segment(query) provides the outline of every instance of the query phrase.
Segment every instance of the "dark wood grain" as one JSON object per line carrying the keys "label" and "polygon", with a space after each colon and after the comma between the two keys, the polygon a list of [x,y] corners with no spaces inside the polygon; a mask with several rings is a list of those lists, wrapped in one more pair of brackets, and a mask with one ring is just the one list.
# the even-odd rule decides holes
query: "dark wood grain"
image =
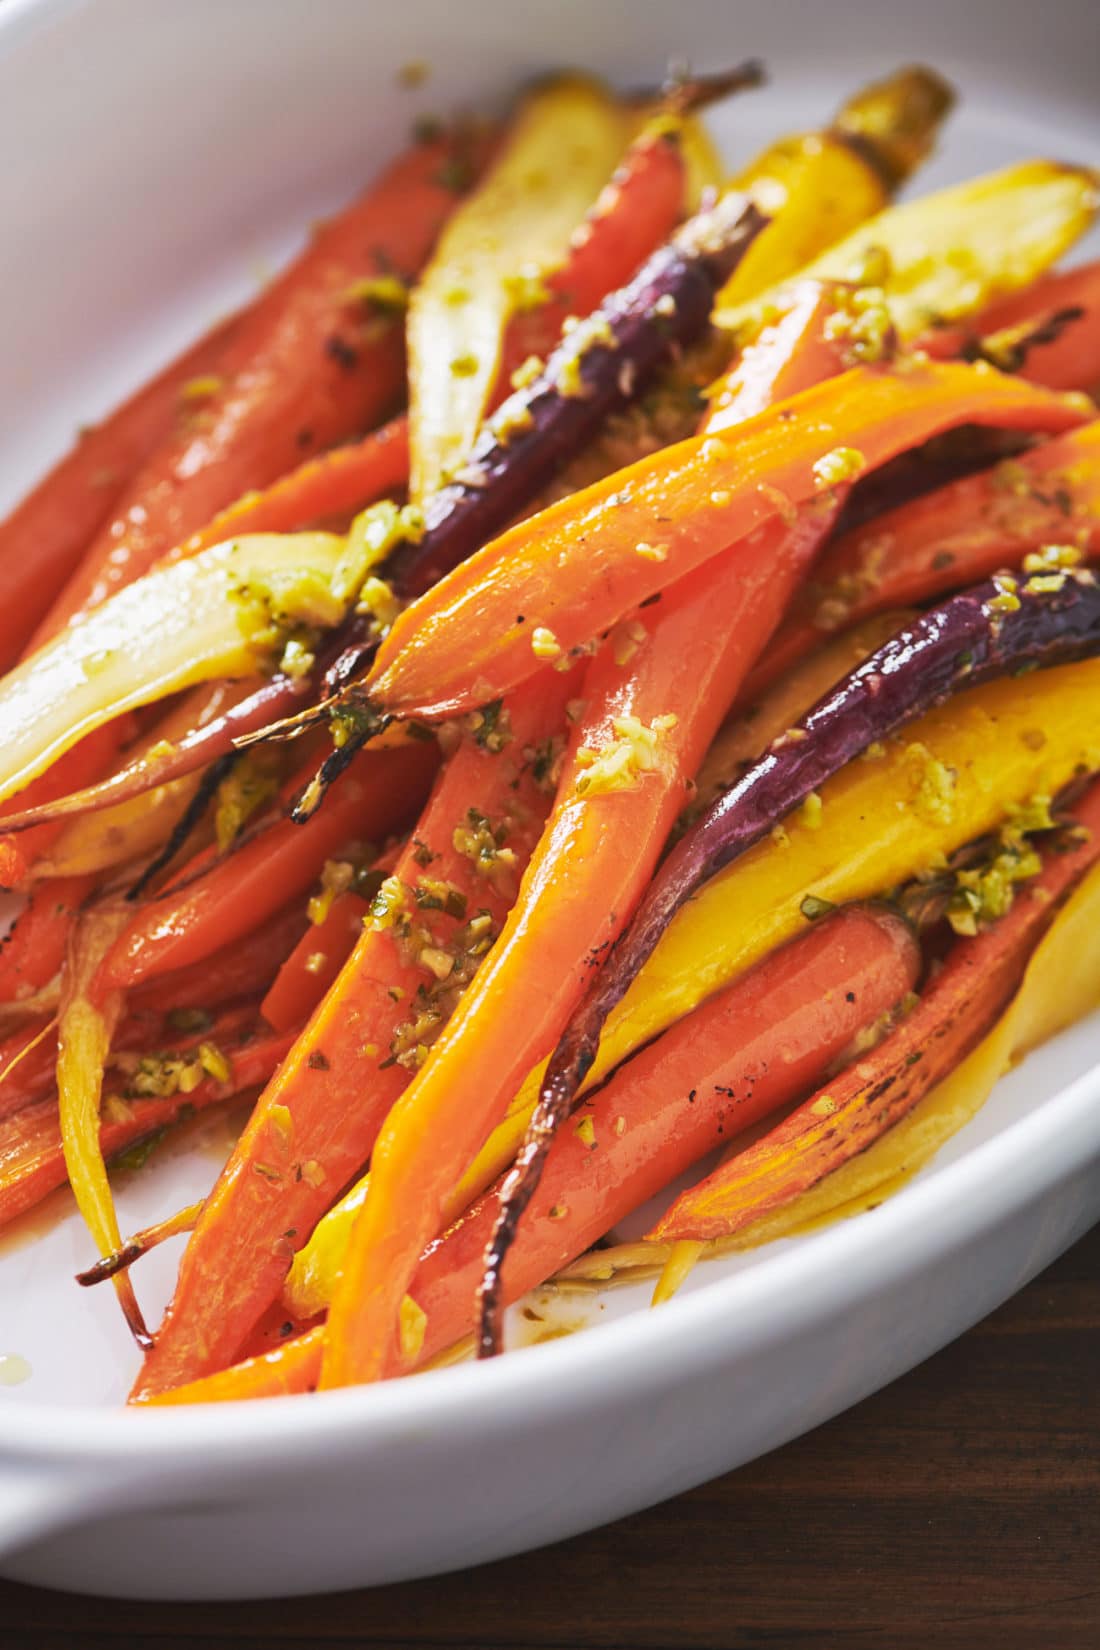
{"label": "dark wood grain", "polygon": [[20,1650],[134,1650],[285,1650],[293,1646],[493,1650],[805,1650],[1097,1650],[1100,1645],[1100,1232],[1100,1227],[1017,1297],[948,1350],[844,1416],[772,1456],[673,1502],[556,1548],[442,1580],[312,1600],[226,1606],[152,1606],[81,1600],[0,1583],[0,1645]]}

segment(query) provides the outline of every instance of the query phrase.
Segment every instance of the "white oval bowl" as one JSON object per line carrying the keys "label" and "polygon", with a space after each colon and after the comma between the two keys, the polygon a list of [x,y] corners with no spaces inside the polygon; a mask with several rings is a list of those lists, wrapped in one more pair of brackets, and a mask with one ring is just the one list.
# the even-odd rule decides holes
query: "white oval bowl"
{"label": "white oval bowl", "polygon": [[[28,1359],[31,1379],[0,1391],[0,1572],[21,1580],[130,1597],[229,1598],[340,1589],[471,1565],[572,1534],[671,1495],[787,1441],[884,1384],[964,1330],[1035,1274],[1100,1216],[1100,1019],[1093,1017],[1026,1061],[934,1163],[885,1205],[851,1222],[697,1269],[679,1299],[652,1313],[640,1286],[591,1303],[599,1331],[380,1388],[201,1410],[128,1413],[118,1408],[135,1366],[108,1292],[77,1292],[70,1277],[89,1249],[67,1197],[0,1240],[0,1353]],[[733,164],[776,134],[818,123],[852,86],[909,58],[924,57],[954,76],[964,97],[940,153],[918,179],[921,190],[1039,151],[1099,162],[1094,31],[1088,0],[1037,7],[1012,0],[803,6],[794,0],[684,0],[670,8],[621,0],[555,0],[554,4],[409,0],[395,8],[316,0],[7,0],[0,12],[0,414],[0,513],[65,446],[75,424],[100,414],[287,253],[309,220],[348,196],[397,147],[416,112],[495,100],[532,72],[568,62],[589,65],[627,84],[651,80],[671,55],[707,68],[758,52],[774,71],[772,88],[730,105],[713,124]],[[203,1194],[227,1140],[215,1121],[120,1187],[125,1229]],[[152,1312],[168,1297],[178,1244],[145,1262],[139,1287]],[[423,90],[401,90],[398,70],[419,59],[433,71]]]}

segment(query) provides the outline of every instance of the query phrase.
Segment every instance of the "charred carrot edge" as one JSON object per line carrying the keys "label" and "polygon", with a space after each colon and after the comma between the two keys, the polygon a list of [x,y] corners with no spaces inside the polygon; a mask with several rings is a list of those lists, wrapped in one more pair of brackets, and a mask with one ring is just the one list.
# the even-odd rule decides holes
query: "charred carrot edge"
{"label": "charred carrot edge", "polygon": [[[503,921],[549,805],[544,750],[564,719],[564,704],[574,685],[559,675],[551,692],[530,693],[467,734],[442,771],[435,789],[375,904],[374,918],[274,1083],[262,1097],[204,1211],[184,1257],[174,1300],[138,1383],[139,1392],[155,1391],[208,1371],[236,1356],[259,1317],[279,1293],[292,1256],[343,1186],[363,1169],[383,1118],[423,1056],[450,1004]],[[237,1257],[230,1272],[223,1261],[228,1249]]]}
{"label": "charred carrot edge", "polygon": [[980,1042],[1015,992],[1031,954],[1077,880],[1100,856],[1100,785],[1094,785],[1071,813],[1088,834],[1085,839],[1045,854],[1042,872],[1019,891],[1011,909],[977,937],[955,940],[941,971],[932,979],[915,1008],[877,1049],[828,1083],[761,1140],[727,1162],[679,1197],[648,1235],[656,1239],[706,1239],[732,1235],[811,1188],[894,1126]]}
{"label": "charred carrot edge", "polygon": [[1100,383],[1100,259],[1083,266],[1047,276],[1020,292],[999,300],[978,315],[969,326],[932,330],[918,344],[936,358],[952,356],[988,358],[1005,370],[1016,371],[1033,382],[1058,390],[1093,389]]}
{"label": "charred carrot edge", "polygon": [[103,521],[109,516],[140,463],[170,434],[193,397],[204,401],[241,321],[236,315],[218,324],[102,421],[80,432],[78,442],[0,524],[0,560],[4,569],[4,601],[0,608],[0,672],[10,670]]}
{"label": "charred carrot edge", "polygon": [[964,478],[875,517],[865,525],[842,535],[827,547],[813,575],[745,686],[744,699],[749,703],[826,635],[885,608],[924,602],[1004,568],[1017,567],[1026,556],[1050,544],[1074,546],[1089,556],[1100,554],[1100,420],[1041,445],[986,472]]}
{"label": "charred carrot edge", "polygon": [[[576,1125],[555,1140],[536,1218],[525,1223],[508,1263],[505,1286],[509,1300],[543,1281],[603,1234],[614,1222],[721,1141],[784,1103],[841,1051],[857,1031],[902,998],[916,978],[920,954],[912,932],[896,918],[867,907],[842,911],[774,954],[643,1052],[577,1113]],[[411,1288],[413,1338],[405,1362],[419,1362],[455,1342],[472,1326],[483,1251],[499,1207],[499,1183],[423,1254]],[[306,1390],[318,1382],[322,1331],[314,1329],[267,1354],[153,1398],[154,1403],[202,1402]],[[845,980],[849,995],[833,989],[838,978]]]}

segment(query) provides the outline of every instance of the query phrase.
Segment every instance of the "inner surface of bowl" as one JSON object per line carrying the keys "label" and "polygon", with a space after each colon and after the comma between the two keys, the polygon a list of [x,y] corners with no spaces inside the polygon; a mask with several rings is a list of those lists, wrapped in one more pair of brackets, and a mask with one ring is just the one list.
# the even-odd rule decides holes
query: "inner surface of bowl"
{"label": "inner surface of bowl", "polygon": [[[0,17],[0,135],[9,163],[0,174],[0,363],[4,436],[0,457],[0,511],[19,496],[72,435],[280,264],[315,217],[347,197],[399,146],[415,117],[430,111],[492,104],[539,70],[576,63],[630,85],[659,79],[670,56],[713,68],[751,52],[768,57],[772,84],[719,109],[709,123],[732,170],[774,136],[819,124],[849,89],[913,56],[925,57],[957,80],[961,101],[940,150],[915,181],[921,192],[1037,152],[1100,162],[1100,138],[1091,101],[1086,7],[955,7],[937,3],[920,8],[697,3],[670,8],[563,0],[552,6],[463,5],[424,0],[382,13],[351,0],[331,0],[321,14],[302,0],[226,7],[211,0],[147,10],[132,0],[73,6],[41,0]],[[5,1410],[120,1402],[138,1365],[109,1289],[79,1291],[71,1277],[93,1254],[67,1192],[62,1194],[0,1236],[0,1397]],[[901,1198],[971,1154],[980,1173],[982,1143],[1009,1130],[1095,1062],[1099,1021],[1094,1018],[1029,1059]],[[233,1118],[211,1117],[167,1140],[143,1169],[116,1182],[122,1229],[134,1230],[205,1193],[231,1145]],[[552,1326],[604,1325],[646,1308],[648,1284],[548,1304]],[[696,1269],[688,1294],[772,1265],[775,1257],[813,1245],[813,1235]],[[168,1299],[182,1239],[142,1262],[136,1284],[151,1322]],[[1012,52],[989,53],[991,30],[1003,45],[1006,13],[1018,28]],[[407,90],[401,66],[416,61],[429,69],[417,90]],[[859,1217],[874,1245],[875,1214]]]}

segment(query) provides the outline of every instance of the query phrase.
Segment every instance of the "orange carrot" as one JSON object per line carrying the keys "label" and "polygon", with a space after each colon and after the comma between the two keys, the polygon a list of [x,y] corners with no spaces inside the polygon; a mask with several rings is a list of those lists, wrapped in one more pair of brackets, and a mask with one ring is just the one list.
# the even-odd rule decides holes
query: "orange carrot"
{"label": "orange carrot", "polygon": [[445,765],[418,825],[373,907],[376,916],[256,1110],[207,1204],[185,1253],[172,1305],[139,1381],[140,1391],[158,1390],[215,1369],[233,1357],[281,1287],[293,1251],[369,1156],[380,1124],[421,1060],[454,998],[505,917],[549,804],[544,746],[564,719],[564,703],[574,686],[566,676],[555,676],[550,691],[530,691],[510,704],[508,717],[482,718]]}
{"label": "orange carrot", "polygon": [[[118,748],[126,743],[133,728],[133,719],[125,716],[90,733],[19,795],[20,807],[29,807],[55,800],[99,777],[117,756]],[[17,888],[25,883],[36,858],[50,847],[64,826],[59,821],[33,827],[20,835],[0,834],[0,888]]]}
{"label": "orange carrot", "polygon": [[732,544],[749,561],[757,551],[751,535],[815,496],[832,478],[845,479],[966,421],[1052,432],[1072,428],[1088,415],[1080,399],[1058,396],[980,366],[917,362],[898,370],[858,366],[759,415],[734,433],[702,436],[662,450],[514,527],[451,573],[399,616],[380,651],[366,687],[381,710],[397,716],[444,717],[500,696],[540,667],[531,636],[542,629],[564,653],[581,647],[647,600]]}
{"label": "orange carrot", "polygon": [[[289,955],[309,924],[299,901],[294,901],[245,937],[185,967],[153,977],[136,988],[129,997],[129,1008],[136,1014],[168,1015],[174,1011],[209,1010],[235,999],[254,996],[268,988],[283,959]],[[304,1016],[297,1021],[275,1027],[281,1031],[304,1022]]]}
{"label": "orange carrot", "polygon": [[714,1173],[679,1197],[649,1235],[661,1239],[703,1239],[731,1235],[787,1203],[864,1150],[896,1124],[981,1041],[1017,989],[1029,957],[1076,881],[1100,855],[1100,786],[1093,786],[1073,813],[1090,835],[1044,857],[1044,868],[1032,883],[1020,889],[1010,910],[986,930],[954,943],[940,972],[932,978],[916,1007],[878,1048],[832,1080],[759,1141],[722,1164]]}
{"label": "orange carrot", "polygon": [[[432,1060],[392,1112],[375,1148],[370,1194],[355,1226],[343,1284],[333,1304],[325,1379],[340,1382],[379,1369],[378,1357],[420,1251],[439,1229],[446,1200],[531,1067],[551,1048],[600,960],[618,936],[652,871],[703,755],[751,665],[833,519],[837,501],[830,497],[806,512],[804,521],[764,532],[749,563],[732,552],[698,567],[611,639],[588,671],[553,816],[535,855],[501,940],[444,1034]],[[794,311],[797,324],[769,332],[740,382],[755,407],[763,402],[769,370],[778,384],[838,368],[822,334],[830,305],[818,290]],[[733,418],[740,394],[736,384],[722,402],[726,419]]]}
{"label": "orange carrot", "polygon": [[[507,1259],[504,1282],[509,1301],[545,1280],[707,1151],[803,1091],[861,1028],[899,1001],[916,979],[920,953],[913,934],[899,919],[870,908],[852,908],[827,919],[775,953],[644,1050],[580,1108],[576,1127],[562,1131],[553,1144],[537,1199]],[[412,1359],[431,1357],[459,1339],[473,1324],[483,1253],[500,1205],[498,1184],[425,1251],[411,1284],[411,1297],[426,1317],[424,1342]],[[314,1329],[259,1358],[156,1398],[159,1403],[198,1402],[306,1390],[317,1382],[322,1331]],[[387,1361],[392,1372],[411,1362],[394,1346]]]}
{"label": "orange carrot", "polygon": [[1025,556],[1050,544],[1075,546],[1088,555],[1100,554],[1100,420],[1045,444],[990,470],[964,478],[879,515],[830,543],[748,684],[745,696],[751,700],[830,632],[856,623],[866,616],[895,606],[922,603],[987,576],[1000,568],[1017,566]]}
{"label": "orange carrot", "polygon": [[[326,804],[303,826],[281,818],[221,858],[213,848],[204,851],[182,876],[179,887],[142,905],[105,960],[100,981],[102,987],[128,989],[159,974],[189,966],[252,932],[291,898],[305,893],[321,872],[324,861],[351,842],[382,839],[414,812],[438,757],[433,744],[411,743],[391,750],[365,753],[333,787]],[[301,784],[301,776],[286,789],[292,794]]]}
{"label": "orange carrot", "polygon": [[406,484],[408,473],[408,434],[406,417],[402,414],[361,439],[336,448],[289,471],[264,490],[246,494],[161,559],[168,565],[239,534],[264,532],[289,532],[355,512]]}
{"label": "orange carrot", "polygon": [[772,406],[839,373],[846,364],[841,343],[830,338],[827,325],[837,312],[837,293],[844,283],[809,280],[798,283],[791,289],[789,305],[781,316],[764,328],[757,339],[746,347],[713,395],[703,431],[713,434],[740,425]]}
{"label": "orange carrot", "polygon": [[77,443],[0,524],[0,559],[4,580],[4,601],[0,608],[0,673],[10,669],[84,552],[93,534],[111,513],[135,471],[155,447],[170,436],[188,402],[188,391],[217,373],[222,359],[240,324],[237,316],[217,325],[101,422],[81,431]]}
{"label": "orange carrot", "polygon": [[[361,936],[365,921],[370,920],[369,899],[353,887],[337,893],[319,922],[315,910],[295,946],[282,963],[277,976],[261,1005],[264,1018],[277,1029],[305,1023],[335,982]],[[370,867],[372,884],[398,871],[405,843],[394,843]]]}
{"label": "orange carrot", "polygon": [[63,962],[72,917],[94,887],[97,879],[93,876],[80,875],[55,879],[35,890],[0,946],[0,1002],[15,1003],[32,995],[53,980]]}
{"label": "orange carrot", "polygon": [[475,164],[486,144],[467,133],[416,146],[393,163],[363,195],[318,231],[307,248],[248,313],[222,362],[223,387],[211,398],[196,428],[159,448],[133,479],[113,519],[98,535],[39,630],[43,637],[138,575],[252,487],[264,487],[302,459],[379,420],[402,391],[403,345],[400,318],[375,313],[356,294],[355,282],[381,277],[412,278],[425,260],[456,199],[451,180],[457,158]]}

